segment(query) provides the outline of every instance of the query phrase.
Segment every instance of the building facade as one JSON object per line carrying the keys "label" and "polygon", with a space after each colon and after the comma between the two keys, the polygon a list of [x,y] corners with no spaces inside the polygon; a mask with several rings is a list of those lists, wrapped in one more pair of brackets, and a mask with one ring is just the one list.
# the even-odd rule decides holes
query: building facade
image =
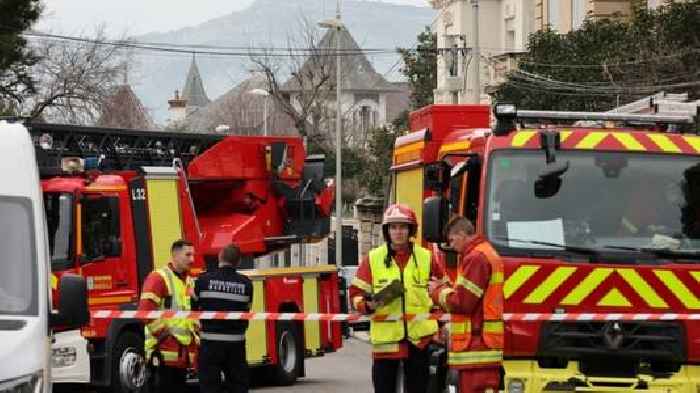
{"label": "building facade", "polygon": [[[346,142],[353,146],[362,146],[366,141],[369,130],[387,125],[393,120],[392,115],[408,108],[408,101],[401,98],[408,97],[408,85],[399,83],[391,83],[376,71],[348,30],[344,27],[338,30],[329,28],[318,44],[319,52],[332,54],[320,58],[310,57],[295,74],[304,76],[313,75],[320,78],[327,78],[326,84],[322,87],[323,91],[318,96],[321,102],[318,110],[309,122],[321,122],[321,128],[335,130],[336,96],[335,92],[336,76],[336,57],[332,55],[339,39],[339,48],[344,53],[341,57],[341,113]],[[309,78],[292,76],[279,89],[288,96],[291,104],[300,109],[302,105],[308,105],[312,88],[316,88],[317,84]],[[406,108],[395,108],[403,103]]]}
{"label": "building facade", "polygon": [[[474,103],[476,96],[473,86],[478,71],[479,83],[478,103],[490,103],[490,93],[505,80],[508,73],[517,67],[518,58],[526,51],[529,34],[549,27],[563,34],[581,27],[586,18],[624,18],[631,15],[633,5],[655,7],[665,4],[671,0],[428,0],[429,4],[436,10],[437,14],[432,26],[432,31],[437,34],[438,52],[438,80],[433,99],[437,103]],[[479,62],[473,49],[475,40],[473,28],[475,3],[478,4],[479,26],[478,36]]]}
{"label": "building facade", "polygon": [[[435,103],[465,103],[474,102],[475,93],[473,87],[473,83],[477,70],[476,54],[473,50],[475,40],[473,26],[475,8],[473,0],[433,0],[429,3],[438,13],[432,26],[432,31],[437,34],[438,56],[438,85],[434,95]],[[534,29],[534,0],[478,0],[479,28],[479,64],[478,68],[480,83],[479,102],[489,102],[488,88],[499,75],[504,75],[513,58],[525,50],[528,36]]]}
{"label": "building facade", "polygon": [[632,5],[633,1],[629,0],[535,0],[535,12],[534,17],[535,21],[534,25],[537,30],[543,30],[548,24],[552,29],[562,33],[566,33],[580,28],[587,17],[594,19],[603,18],[625,18],[630,16],[632,9]]}

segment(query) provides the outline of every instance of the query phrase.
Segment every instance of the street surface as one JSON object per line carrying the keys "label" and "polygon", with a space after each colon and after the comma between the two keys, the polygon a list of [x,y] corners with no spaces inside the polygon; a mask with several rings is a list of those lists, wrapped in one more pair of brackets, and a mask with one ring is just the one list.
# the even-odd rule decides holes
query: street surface
{"label": "street surface", "polygon": [[286,387],[272,386],[255,387],[253,391],[268,392],[340,393],[364,393],[372,391],[371,374],[371,357],[369,344],[355,338],[345,340],[342,349],[335,353],[327,354],[325,357],[306,359],[306,377],[298,381],[295,385]]}
{"label": "street surface", "polygon": [[[291,393],[295,392],[314,393],[363,393],[372,391],[371,374],[371,357],[369,344],[365,341],[367,336],[366,332],[360,332],[356,335],[362,339],[353,338],[344,341],[342,349],[335,353],[331,353],[321,357],[306,360],[306,377],[299,380],[292,386],[261,386],[256,384],[251,390],[268,393],[281,392]],[[93,390],[81,385],[60,385],[54,385],[54,391],[60,393],[76,392],[93,393]],[[194,393],[199,391],[197,385],[192,385],[190,391]]]}

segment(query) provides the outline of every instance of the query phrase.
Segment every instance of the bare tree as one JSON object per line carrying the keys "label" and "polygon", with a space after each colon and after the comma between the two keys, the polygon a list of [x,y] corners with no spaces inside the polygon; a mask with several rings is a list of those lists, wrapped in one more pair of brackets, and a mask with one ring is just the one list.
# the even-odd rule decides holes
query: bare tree
{"label": "bare tree", "polygon": [[33,118],[40,117],[47,120],[77,124],[94,124],[108,99],[114,94],[124,71],[124,66],[128,60],[125,50],[118,46],[105,43],[106,37],[104,25],[96,29],[95,37],[72,41],[41,40],[34,45],[34,51],[41,59],[32,69],[36,93],[23,101],[20,108],[21,112]]}
{"label": "bare tree", "polygon": [[[315,139],[323,144],[328,143],[328,136],[324,129],[332,115],[328,101],[335,98],[334,70],[332,58],[333,52],[321,46],[321,37],[318,30],[311,21],[301,17],[298,32],[288,34],[287,46],[284,50],[268,49],[251,49],[250,58],[255,70],[263,74],[266,82],[266,90],[270,93],[278,108],[290,117],[301,136]],[[285,77],[289,77],[287,81],[280,80]]]}

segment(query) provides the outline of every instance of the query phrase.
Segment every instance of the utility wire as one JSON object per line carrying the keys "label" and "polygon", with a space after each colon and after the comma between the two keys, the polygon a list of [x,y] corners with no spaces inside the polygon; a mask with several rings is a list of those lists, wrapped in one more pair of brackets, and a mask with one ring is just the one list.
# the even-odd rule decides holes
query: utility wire
{"label": "utility wire", "polygon": [[556,80],[541,75],[529,73],[515,72],[512,76],[510,82],[517,87],[529,87],[535,90],[562,93],[578,93],[584,95],[607,95],[630,94],[643,94],[652,93],[660,90],[664,90],[696,86],[700,86],[700,80],[696,80],[674,83],[647,85],[617,85],[609,84],[606,86],[589,86],[568,82]]}
{"label": "utility wire", "polygon": [[636,65],[659,62],[659,60],[680,57],[695,53],[700,53],[700,48],[689,48],[688,50],[682,51],[672,54],[660,56],[655,56],[644,59],[641,59],[633,61],[616,63],[594,64],[565,64],[543,63],[522,60],[518,62],[521,64],[526,64],[540,67],[563,68],[595,68],[616,67]]}
{"label": "utility wire", "polygon": [[[228,46],[201,44],[181,44],[127,40],[92,39],[88,38],[39,32],[28,32],[21,35],[32,40],[50,40],[77,44],[84,43],[127,48],[144,51],[176,54],[199,55],[217,57],[280,57],[313,56],[334,56],[338,54],[336,48],[274,47],[252,47]],[[625,62],[598,64],[586,64],[544,63],[521,60],[517,63],[540,67],[580,69],[600,69],[635,66],[651,63],[657,63],[661,60],[680,57],[691,54],[700,53],[700,48],[691,48],[684,51],[662,56],[657,56]],[[400,54],[399,48],[368,48],[344,49],[339,50],[341,56],[355,56],[359,55],[378,56],[396,56]],[[460,47],[434,48],[422,48],[414,47],[403,50],[413,53],[429,53],[443,55],[456,51],[461,52],[466,50]],[[489,48],[508,53],[512,53],[515,49],[509,48]],[[493,62],[493,57],[485,57],[488,61]],[[487,46],[480,49],[489,49]],[[4,30],[1,25],[0,30]]]}

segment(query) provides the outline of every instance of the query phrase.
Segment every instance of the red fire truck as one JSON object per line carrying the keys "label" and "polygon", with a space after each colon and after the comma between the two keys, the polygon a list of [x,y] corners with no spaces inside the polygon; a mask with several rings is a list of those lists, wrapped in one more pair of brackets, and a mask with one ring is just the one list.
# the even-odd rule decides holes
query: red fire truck
{"label": "red fire truck", "polygon": [[503,389],[507,392],[646,390],[660,392],[694,392],[700,389],[700,325],[697,320],[700,303],[700,135],[693,116],[679,115],[522,111],[511,105],[495,106],[497,126],[490,128],[490,107],[462,105],[432,105],[410,114],[411,133],[397,140],[393,158],[391,199],[410,204],[422,218],[422,237],[444,256],[448,268],[454,268],[455,256],[444,247],[442,229],[450,214],[463,214],[475,223],[477,234],[486,238],[502,256],[505,266],[505,351]]}
{"label": "red fire truck", "polygon": [[[196,248],[195,274],[216,263],[217,250],[231,242],[237,243],[247,257],[242,267],[254,282],[253,312],[340,312],[338,277],[335,266],[321,265],[273,269],[255,269],[253,258],[298,242],[319,240],[328,234],[333,191],[323,180],[323,157],[306,156],[301,139],[296,137],[250,137],[133,131],[41,124],[29,124],[41,170],[54,283],[65,273],[77,273],[87,278],[90,309],[131,310],[136,309],[142,284],[148,273],[169,261],[169,244],[179,238],[192,239]],[[93,319],[87,327],[58,333],[53,349],[54,382],[88,383],[118,392],[137,390],[144,383],[143,326],[139,321],[126,319]],[[316,321],[298,322],[252,320],[247,335],[247,355],[250,366],[264,366],[278,383],[289,384],[304,375],[304,358],[335,351],[342,345],[340,325]]]}

